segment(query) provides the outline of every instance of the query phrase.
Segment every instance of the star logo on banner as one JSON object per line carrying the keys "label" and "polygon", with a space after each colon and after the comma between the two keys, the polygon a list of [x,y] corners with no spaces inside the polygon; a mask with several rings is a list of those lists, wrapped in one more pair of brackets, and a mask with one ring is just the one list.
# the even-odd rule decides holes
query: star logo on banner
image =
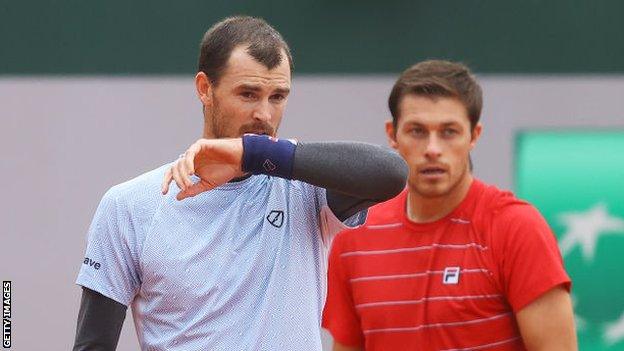
{"label": "star logo on banner", "polygon": [[599,203],[585,212],[569,212],[563,213],[558,216],[560,221],[566,226],[567,231],[561,235],[560,243],[560,247],[563,257],[567,254],[577,245],[579,245],[584,259],[592,261],[595,253],[596,244],[601,235],[605,235],[607,232],[620,231],[624,236],[624,219],[618,217],[610,216],[604,203]]}
{"label": "star logo on banner", "polygon": [[619,319],[613,322],[606,325],[604,332],[604,337],[608,344],[612,345],[624,339],[624,312],[620,315]]}

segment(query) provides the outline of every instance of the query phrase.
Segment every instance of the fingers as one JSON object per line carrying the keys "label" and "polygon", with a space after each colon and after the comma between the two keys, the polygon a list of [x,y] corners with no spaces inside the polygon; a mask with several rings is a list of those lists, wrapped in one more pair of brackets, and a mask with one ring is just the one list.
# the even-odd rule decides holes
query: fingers
{"label": "fingers", "polygon": [[201,146],[197,143],[195,143],[183,154],[179,158],[166,172],[161,187],[161,191],[163,195],[167,194],[171,182],[175,181],[176,185],[183,191],[194,185],[190,177],[190,176],[194,174],[195,169],[194,160],[197,153],[201,150]]}
{"label": "fingers", "polygon": [[183,187],[180,188],[184,190],[193,185],[193,183],[190,177],[194,174],[194,160],[197,153],[196,149],[194,144],[184,153],[178,161],[176,166],[177,166],[180,178],[183,183]]}
{"label": "fingers", "polygon": [[187,174],[191,175],[195,173],[195,156],[200,152],[201,148],[201,146],[196,141],[185,153],[185,157],[184,157]]}
{"label": "fingers", "polygon": [[163,181],[161,187],[161,191],[163,195],[166,195],[167,194],[169,189],[169,185],[171,182],[173,178],[172,171],[170,167],[165,173]]}
{"label": "fingers", "polygon": [[[179,200],[190,196],[188,195],[180,195],[185,194],[188,189],[194,186],[190,178],[184,175],[185,173],[180,171],[180,164],[184,163],[182,159],[178,161],[166,171],[163,182],[161,188],[162,195],[166,195],[168,192],[170,184],[174,180],[176,184],[181,190],[176,197]],[[188,180],[188,184],[185,184],[186,180]]]}
{"label": "fingers", "polygon": [[[180,193],[176,196],[179,200],[187,197],[194,196],[204,191],[210,190],[214,187],[204,180],[194,185],[191,176],[195,174],[195,158],[202,150],[202,140],[199,140],[189,147],[189,149],[183,154],[179,158],[165,173],[161,189],[163,195],[167,194],[172,181],[174,181],[180,190]],[[190,192],[188,188],[192,188]]]}
{"label": "fingers", "polygon": [[180,172],[180,166],[179,168],[180,160],[178,160],[172,167],[173,180],[174,180],[179,189],[183,190],[186,189],[185,183],[183,177]]}
{"label": "fingers", "polygon": [[215,186],[205,181],[201,180],[200,181],[192,185],[184,190],[179,192],[176,197],[177,200],[182,200],[189,197],[193,197],[203,192],[213,189]]}

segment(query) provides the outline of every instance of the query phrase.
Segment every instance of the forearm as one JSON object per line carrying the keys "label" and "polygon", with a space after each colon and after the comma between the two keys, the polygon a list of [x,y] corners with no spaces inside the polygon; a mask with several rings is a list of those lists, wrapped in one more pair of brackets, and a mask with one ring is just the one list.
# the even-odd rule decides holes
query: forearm
{"label": "forearm", "polygon": [[243,136],[242,171],[257,174],[265,174],[290,179],[299,180],[326,189],[327,193],[327,204],[340,220],[344,220],[363,209],[396,196],[404,188],[408,170],[407,166],[399,155],[389,150],[370,144],[358,142],[330,142],[294,143],[284,139],[279,140],[261,136]]}
{"label": "forearm", "polygon": [[[379,202],[393,197],[403,189],[408,171],[405,162],[395,153],[370,144],[354,142],[339,142],[297,143],[259,135],[245,135],[240,139],[201,139],[194,143],[171,167],[165,174],[162,185],[162,193],[167,194],[170,182],[174,181],[181,190],[175,197],[179,200],[210,190],[232,179],[242,176],[246,173],[257,174],[265,174],[283,178],[300,180],[336,193],[362,201]],[[194,183],[189,177],[193,174],[200,176],[200,181]]]}
{"label": "forearm", "polygon": [[83,288],[80,309],[78,317],[75,341],[73,351],[81,351],[85,350],[94,351],[108,351],[116,349],[126,313],[126,306],[87,288]]}
{"label": "forearm", "polygon": [[292,178],[299,180],[345,195],[373,202],[382,202],[395,196],[404,188],[408,170],[406,164],[398,154],[375,145],[358,142],[314,142],[312,143],[299,143],[295,151]]}

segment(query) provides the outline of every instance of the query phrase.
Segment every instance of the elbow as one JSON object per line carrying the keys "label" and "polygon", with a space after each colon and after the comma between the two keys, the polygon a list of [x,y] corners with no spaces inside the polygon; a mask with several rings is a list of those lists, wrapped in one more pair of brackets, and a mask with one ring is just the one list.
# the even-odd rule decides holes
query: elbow
{"label": "elbow", "polygon": [[394,156],[395,160],[393,169],[392,180],[393,187],[392,190],[392,194],[391,198],[395,197],[405,189],[407,180],[409,173],[409,168],[407,164],[403,158],[397,154]]}
{"label": "elbow", "polygon": [[389,163],[384,174],[387,178],[384,183],[386,185],[384,188],[384,192],[380,201],[385,201],[395,197],[402,192],[405,187],[409,171],[407,164],[398,154],[392,153],[389,159]]}

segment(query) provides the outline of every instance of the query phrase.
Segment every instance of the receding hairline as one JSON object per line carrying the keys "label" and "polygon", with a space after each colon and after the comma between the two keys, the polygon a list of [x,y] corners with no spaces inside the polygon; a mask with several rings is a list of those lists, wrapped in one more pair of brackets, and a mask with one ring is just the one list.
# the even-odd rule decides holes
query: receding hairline
{"label": "receding hairline", "polygon": [[285,63],[287,65],[289,74],[290,74],[289,78],[291,78],[292,73],[292,69],[290,64],[286,50],[284,48],[280,48],[280,59],[278,63],[274,67],[270,67],[266,63],[261,61],[256,58],[249,52],[249,48],[251,44],[245,43],[238,45],[232,49],[228,58],[223,67],[223,75],[230,69],[231,63],[235,53],[240,52],[245,54],[249,57],[255,62],[263,66],[270,71],[278,69],[281,65]]}
{"label": "receding hairline", "polygon": [[216,23],[205,32],[200,43],[200,50],[197,72],[204,72],[212,82],[217,84],[222,73],[231,56],[233,49],[239,46],[244,46],[248,54],[270,70],[282,63],[285,56],[292,76],[294,65],[289,45],[278,31],[262,18],[242,15],[236,16],[228,17]]}

